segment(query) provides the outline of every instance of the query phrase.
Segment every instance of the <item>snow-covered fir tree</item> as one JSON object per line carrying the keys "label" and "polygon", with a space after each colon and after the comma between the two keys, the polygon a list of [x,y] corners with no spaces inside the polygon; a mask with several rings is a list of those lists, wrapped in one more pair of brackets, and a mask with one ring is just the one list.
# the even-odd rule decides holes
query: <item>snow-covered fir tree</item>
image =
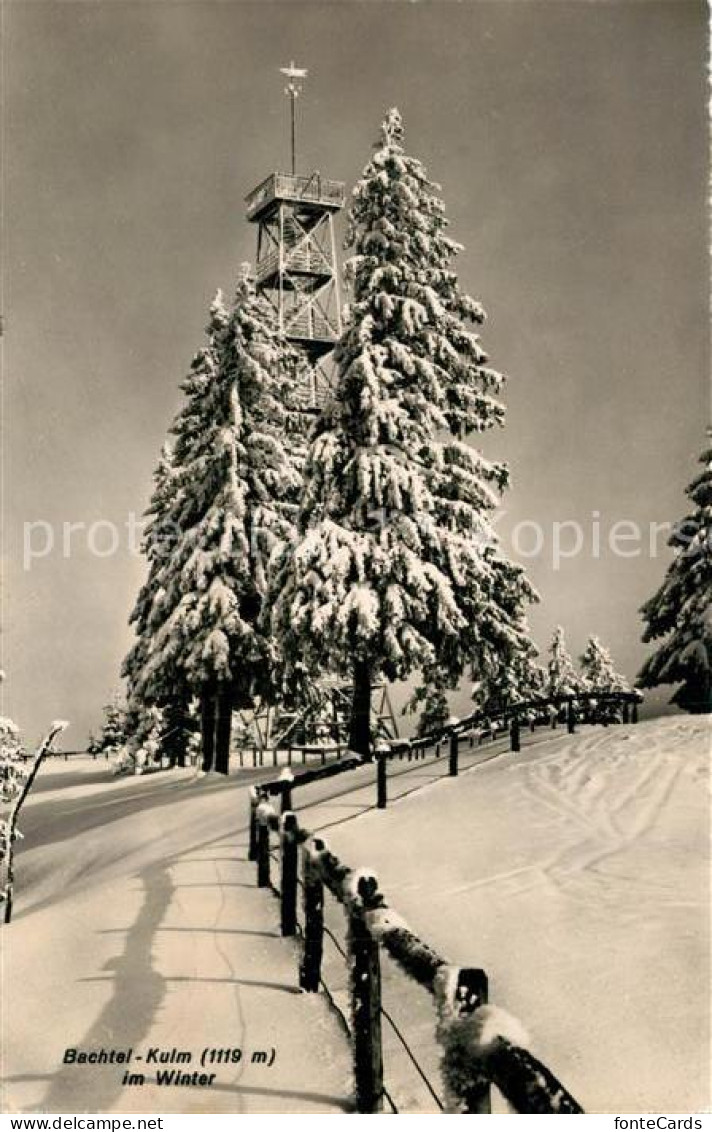
{"label": "snow-covered fir tree", "polygon": [[592,635],[588,639],[585,650],[580,659],[580,671],[583,682],[588,691],[630,691],[630,685],[624,676],[616,671],[609,650],[603,646],[598,637]]}
{"label": "snow-covered fir tree", "polygon": [[577,672],[567,648],[564,631],[561,626],[556,626],[549,648],[549,660],[547,669],[548,679],[547,695],[551,697],[568,696],[583,690],[581,678]]}
{"label": "snow-covered fir tree", "polygon": [[116,694],[111,701],[104,706],[103,711],[104,717],[98,736],[92,738],[89,747],[90,753],[116,754],[125,747],[129,737],[126,716],[126,706]]}
{"label": "snow-covered fir tree", "polygon": [[527,638],[521,610],[534,595],[520,570],[501,556],[489,517],[508,478],[505,466],[485,460],[465,439],[503,420],[503,408],[497,398],[503,378],[489,367],[475,328],[485,318],[481,306],[461,290],[451,263],[460,247],[446,235],[444,207],[420,162],[404,153],[401,116],[393,109],[383,124],[379,147],[353,192],[347,244],[354,254],[345,267],[353,289],[343,337],[335,352],[336,376],[334,394],[309,451],[298,545],[283,552],[274,580],[273,624],[288,657],[303,661],[313,673],[326,668],[352,677],[354,691],[349,742],[360,753],[369,749],[370,687],[377,678],[398,679],[416,670],[436,674],[440,690],[455,683],[469,661],[477,672],[495,655],[508,656]]}
{"label": "snow-covered fir tree", "polygon": [[0,716],[0,802],[5,803],[12,801],[20,790],[23,776],[24,762],[24,752],[20,739],[19,727],[8,717]]}
{"label": "snow-covered fir tree", "polygon": [[443,727],[451,716],[446,688],[438,678],[438,673],[434,670],[431,674],[423,674],[423,680],[416,688],[406,707],[407,711],[418,712],[418,720],[416,730],[417,736],[425,736]]}
{"label": "snow-covered fir tree", "polygon": [[6,902],[10,897],[11,878],[8,871],[8,866],[12,859],[13,841],[11,818],[11,808],[17,804],[27,778],[28,771],[17,725],[8,717],[0,716],[0,806],[4,812],[0,815],[0,904],[4,904],[3,915],[4,919],[7,906]]}
{"label": "snow-covered fir tree", "polygon": [[[624,676],[616,671],[609,650],[605,648],[596,636],[590,636],[580,660],[580,671],[582,684],[587,692],[606,691],[630,691],[630,685]],[[620,719],[621,709],[618,704],[603,702],[589,705],[589,714],[597,721],[616,721]]]}
{"label": "snow-covered fir tree", "polygon": [[130,702],[150,650],[151,640],[151,618],[160,584],[159,580],[167,557],[174,550],[175,536],[172,545],[168,538],[171,508],[174,501],[176,478],[173,451],[167,442],[163,447],[154,475],[154,490],[146,513],[147,521],[142,542],[142,551],[146,559],[148,569],[147,578],[139,591],[129,622],[134,628],[136,639],[122,665],[122,675],[127,679]]}
{"label": "snow-covered fir tree", "polygon": [[[147,578],[140,590],[130,620],[137,637],[122,666],[122,675],[127,679],[127,727],[133,752],[143,751],[144,738],[152,731],[151,748],[155,744],[157,758],[163,745],[163,732],[168,736],[168,754],[172,765],[185,765],[189,730],[178,725],[178,721],[189,713],[190,691],[176,674],[163,673],[163,686],[146,686],[141,679],[151,648],[154,605],[160,593],[160,578],[167,559],[176,547],[176,531],[171,516],[176,497],[177,477],[172,448],[167,442],[163,447],[154,476],[154,490],[146,513],[147,519],[142,546],[147,562]],[[165,724],[157,725],[156,711]]]}
{"label": "snow-covered fir tree", "polygon": [[546,669],[536,661],[536,651],[532,645],[531,651],[525,648],[519,648],[486,673],[483,679],[474,685],[472,696],[475,706],[489,716],[496,715],[498,711],[515,704],[545,698],[548,691],[548,674]]}
{"label": "snow-covered fir tree", "polygon": [[177,541],[155,574],[145,619],[147,650],[137,655],[136,689],[148,702],[160,702],[176,685],[199,697],[201,703],[204,767],[227,772],[232,709],[247,705],[268,682],[273,646],[259,619],[267,581],[267,565],[276,544],[290,536],[296,494],[300,484],[298,444],[292,444],[285,431],[294,367],[298,361],[276,334],[272,308],[257,295],[245,265],[229,312],[219,296],[212,306],[207,345],[197,357],[185,386],[186,401],[174,425],[173,470],[166,517]]}
{"label": "snow-covered fir tree", "polygon": [[134,768],[138,773],[142,773],[160,764],[161,758],[162,739],[166,726],[163,710],[156,705],[144,705],[137,715],[137,720],[131,728],[128,749],[133,761]]}
{"label": "snow-covered fir tree", "polygon": [[[184,497],[191,485],[185,474],[205,426],[205,404],[210,388],[217,378],[230,316],[219,290],[210,307],[205,343],[193,359],[189,373],[180,385],[184,400],[171,428],[175,445],[164,444],[154,476],[154,490],[147,513],[148,519],[142,548],[147,560],[147,578],[139,593],[130,619],[137,637],[123,664],[122,675],[126,676],[133,734],[140,743],[141,721],[147,709],[158,703],[185,702],[191,695],[180,661],[181,640],[177,634],[172,641],[164,628],[173,611],[166,587],[180,539],[184,531]],[[206,763],[212,765],[213,734],[206,743]],[[162,647],[158,647],[158,631],[163,633]]]}
{"label": "snow-covered fir tree", "polygon": [[699,459],[703,467],[685,491],[694,509],[673,531],[668,541],[675,553],[660,590],[641,608],[645,624],[643,642],[657,642],[656,650],[646,661],[638,678],[638,687],[651,688],[664,684],[679,685],[670,701],[684,710],[696,714],[712,712],[712,447],[708,447]]}

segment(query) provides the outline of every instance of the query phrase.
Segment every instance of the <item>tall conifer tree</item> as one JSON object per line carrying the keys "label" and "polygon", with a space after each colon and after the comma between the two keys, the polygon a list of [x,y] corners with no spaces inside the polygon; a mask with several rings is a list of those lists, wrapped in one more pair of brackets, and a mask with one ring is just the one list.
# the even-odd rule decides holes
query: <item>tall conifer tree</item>
{"label": "tall conifer tree", "polygon": [[700,458],[703,468],[685,491],[694,509],[673,531],[667,543],[676,551],[660,590],[641,608],[645,625],[643,642],[656,642],[657,648],[645,663],[638,678],[639,687],[651,688],[664,684],[679,685],[670,701],[685,710],[698,715],[712,710],[712,448],[708,447]]}
{"label": "tall conifer tree", "polygon": [[[580,671],[583,688],[588,692],[605,691],[630,691],[630,685],[624,676],[616,671],[610,652],[601,642],[598,637],[591,635],[588,640],[585,649],[580,659]],[[621,709],[619,705],[605,700],[594,704],[589,702],[586,707],[587,712],[592,721],[604,722],[615,722],[621,719]]]}
{"label": "tall conifer tree", "polygon": [[369,750],[370,689],[375,679],[405,677],[415,669],[434,674],[441,689],[456,682],[468,660],[479,666],[492,650],[517,648],[525,632],[520,617],[497,602],[504,586],[517,593],[518,610],[533,596],[520,571],[501,557],[488,516],[507,478],[505,466],[486,461],[465,439],[502,421],[504,411],[497,397],[503,377],[490,368],[474,328],[484,317],[481,306],[460,289],[451,263],[459,248],[446,234],[444,207],[420,162],[404,154],[401,116],[393,109],[383,124],[379,147],[354,190],[347,243],[354,253],[346,268],[353,287],[344,336],[335,353],[337,372],[334,395],[309,451],[298,544],[284,552],[275,578],[273,622],[287,655],[317,673],[324,668],[350,675],[354,688],[349,744],[354,750]]}
{"label": "tall conifer tree", "polygon": [[582,682],[567,648],[564,631],[561,626],[556,626],[549,649],[550,658],[548,664],[548,684],[547,693],[549,697],[568,696],[582,690]]}
{"label": "tall conifer tree", "polygon": [[271,307],[257,295],[245,267],[230,312],[219,297],[212,306],[207,345],[197,357],[185,386],[186,401],[172,428],[176,438],[169,506],[163,520],[176,535],[175,546],[157,570],[145,617],[147,649],[139,649],[137,687],[147,697],[164,695],[176,681],[201,699],[204,768],[227,772],[232,709],[247,705],[267,682],[272,645],[260,622],[269,559],[276,544],[290,536],[292,514],[300,481],[298,446],[291,446],[283,430],[291,394],[289,386],[297,360],[277,336]]}

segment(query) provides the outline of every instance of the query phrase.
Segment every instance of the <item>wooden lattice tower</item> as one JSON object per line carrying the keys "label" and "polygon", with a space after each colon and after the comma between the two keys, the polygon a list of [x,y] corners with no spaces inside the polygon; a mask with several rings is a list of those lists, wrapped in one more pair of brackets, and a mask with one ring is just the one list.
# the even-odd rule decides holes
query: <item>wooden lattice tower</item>
{"label": "wooden lattice tower", "polygon": [[[257,705],[252,709],[239,711],[239,721],[245,744],[263,749],[277,750],[292,746],[327,746],[347,744],[348,726],[353,687],[347,682],[327,677],[311,687],[306,704],[298,711],[281,710],[265,705]],[[397,719],[386,683],[379,682],[372,687],[372,728],[375,740],[396,740],[399,735]]]}
{"label": "wooden lattice tower", "polygon": [[305,390],[305,407],[316,409],[321,403],[329,378],[327,360],[341,332],[340,304],[334,218],[344,205],[345,183],[326,179],[318,172],[298,174],[296,170],[295,101],[300,91],[298,80],[308,73],[292,65],[281,70],[290,78],[286,90],[291,105],[292,173],[273,172],[246,197],[246,218],[257,225],[256,281],[258,289],[274,305],[280,331],[289,341],[302,348],[310,363],[309,388]]}

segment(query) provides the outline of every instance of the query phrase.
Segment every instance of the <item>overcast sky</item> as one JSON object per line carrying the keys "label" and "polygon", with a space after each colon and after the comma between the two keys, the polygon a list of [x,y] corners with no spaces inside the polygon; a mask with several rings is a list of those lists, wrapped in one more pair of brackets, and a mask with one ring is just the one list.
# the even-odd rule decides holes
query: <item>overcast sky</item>
{"label": "overcast sky", "polygon": [[[499,528],[505,538],[524,519],[542,523],[546,548],[527,565],[543,600],[530,619],[540,645],[561,621],[577,654],[592,631],[609,643],[620,668],[633,678],[643,656],[637,608],[661,581],[668,555],[619,558],[606,549],[607,532],[615,521],[662,522],[685,514],[684,486],[691,478],[708,419],[706,20],[703,2],[508,0],[421,3],[116,0],[5,1],[5,210],[4,251],[5,371],[6,710],[33,737],[57,715],[73,721],[66,744],[80,745],[118,681],[119,663],[131,640],[126,620],[145,570],[128,551],[125,523],[147,505],[156,457],[180,398],[177,386],[201,340],[209,299],[218,285],[231,292],[240,262],[254,257],[255,231],[244,219],[243,196],[272,170],[288,167],[287,107],[278,67],[293,58],[311,71],[300,105],[301,166],[353,183],[368,159],[384,112],[395,103],[404,116],[407,147],[442,185],[453,236],[466,245],[458,264],[462,283],[489,311],[483,339],[494,365],[507,373],[507,428],[485,439],[487,453],[511,461],[513,484]],[[589,550],[553,569],[551,523],[571,519],[584,524]],[[87,548],[87,528],[101,519],[122,528],[120,552],[100,559]],[[51,528],[55,549],[22,567],[23,523],[48,523],[32,532],[36,551]],[[590,552],[592,512],[600,513],[603,549],[597,559]],[[95,547],[107,547],[108,529],[96,528]],[[78,526],[63,549],[62,528]]]}

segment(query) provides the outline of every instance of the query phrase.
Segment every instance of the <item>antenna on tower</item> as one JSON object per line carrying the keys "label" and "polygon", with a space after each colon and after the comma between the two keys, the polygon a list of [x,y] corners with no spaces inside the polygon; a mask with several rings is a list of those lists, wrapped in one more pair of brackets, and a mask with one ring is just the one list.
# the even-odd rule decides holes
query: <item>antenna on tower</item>
{"label": "antenna on tower", "polygon": [[302,89],[302,84],[299,80],[306,78],[309,70],[297,67],[292,59],[288,67],[281,67],[280,72],[288,77],[289,81],[283,92],[290,98],[291,118],[291,154],[292,174],[296,175],[296,145],[295,122],[295,102]]}

